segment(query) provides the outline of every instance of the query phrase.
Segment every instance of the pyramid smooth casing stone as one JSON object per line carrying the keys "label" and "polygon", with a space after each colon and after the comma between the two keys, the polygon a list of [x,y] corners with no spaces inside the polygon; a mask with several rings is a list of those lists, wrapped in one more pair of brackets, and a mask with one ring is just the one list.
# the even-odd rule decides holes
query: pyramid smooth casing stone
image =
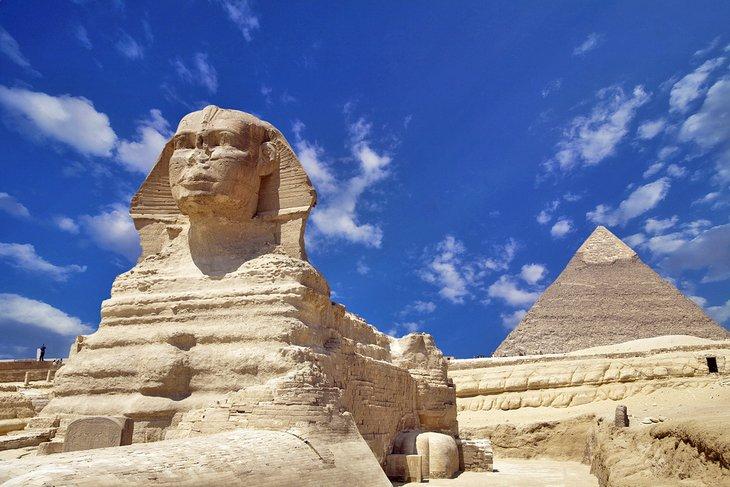
{"label": "pyramid smooth casing stone", "polygon": [[726,330],[707,316],[699,306],[680,293],[674,285],[665,280],[640,260],[634,251],[604,227],[599,226],[580,247],[561,274],[544,292],[518,325],[494,352],[494,357],[563,353],[596,346],[616,344],[638,339],[670,335],[688,335],[723,341],[730,336]]}

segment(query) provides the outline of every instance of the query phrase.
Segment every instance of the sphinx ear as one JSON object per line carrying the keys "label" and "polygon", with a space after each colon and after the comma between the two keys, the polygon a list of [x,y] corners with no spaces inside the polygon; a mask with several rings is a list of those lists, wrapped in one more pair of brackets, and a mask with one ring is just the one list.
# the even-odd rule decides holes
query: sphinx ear
{"label": "sphinx ear", "polygon": [[276,165],[277,159],[277,152],[273,142],[263,142],[260,147],[258,166],[258,173],[260,177],[266,176],[272,173]]}

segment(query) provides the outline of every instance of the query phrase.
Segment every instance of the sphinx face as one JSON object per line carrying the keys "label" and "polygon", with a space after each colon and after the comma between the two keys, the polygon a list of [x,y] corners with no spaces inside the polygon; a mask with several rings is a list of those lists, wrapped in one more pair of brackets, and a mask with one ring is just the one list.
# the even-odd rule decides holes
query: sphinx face
{"label": "sphinx face", "polygon": [[192,113],[183,118],[174,137],[174,151],[169,162],[169,177],[172,194],[182,213],[190,216],[205,215],[225,217],[233,219],[252,218],[256,211],[260,181],[260,150],[266,131],[259,125],[241,116],[240,112],[207,108],[201,111]]}

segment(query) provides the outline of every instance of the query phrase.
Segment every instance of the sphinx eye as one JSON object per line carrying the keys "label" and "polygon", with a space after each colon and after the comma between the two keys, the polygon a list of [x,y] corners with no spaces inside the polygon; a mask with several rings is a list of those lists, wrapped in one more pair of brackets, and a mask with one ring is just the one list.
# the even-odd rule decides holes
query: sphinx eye
{"label": "sphinx eye", "polygon": [[186,134],[183,134],[176,137],[175,138],[174,143],[174,147],[176,150],[179,149],[187,149],[191,148],[190,139]]}

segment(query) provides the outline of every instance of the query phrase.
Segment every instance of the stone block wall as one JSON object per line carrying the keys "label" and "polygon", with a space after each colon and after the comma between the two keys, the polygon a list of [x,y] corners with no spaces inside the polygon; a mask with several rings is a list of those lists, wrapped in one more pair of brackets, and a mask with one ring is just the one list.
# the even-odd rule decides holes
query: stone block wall
{"label": "stone block wall", "polygon": [[459,462],[461,471],[466,471],[489,472],[493,471],[493,451],[491,441],[487,439],[459,439],[457,442],[459,449]]}
{"label": "stone block wall", "polygon": [[19,382],[23,382],[27,372],[30,372],[30,381],[39,381],[47,379],[48,371],[51,371],[52,378],[61,365],[52,361],[45,361],[41,362],[34,360],[14,360],[10,361],[0,361],[0,383]]}

